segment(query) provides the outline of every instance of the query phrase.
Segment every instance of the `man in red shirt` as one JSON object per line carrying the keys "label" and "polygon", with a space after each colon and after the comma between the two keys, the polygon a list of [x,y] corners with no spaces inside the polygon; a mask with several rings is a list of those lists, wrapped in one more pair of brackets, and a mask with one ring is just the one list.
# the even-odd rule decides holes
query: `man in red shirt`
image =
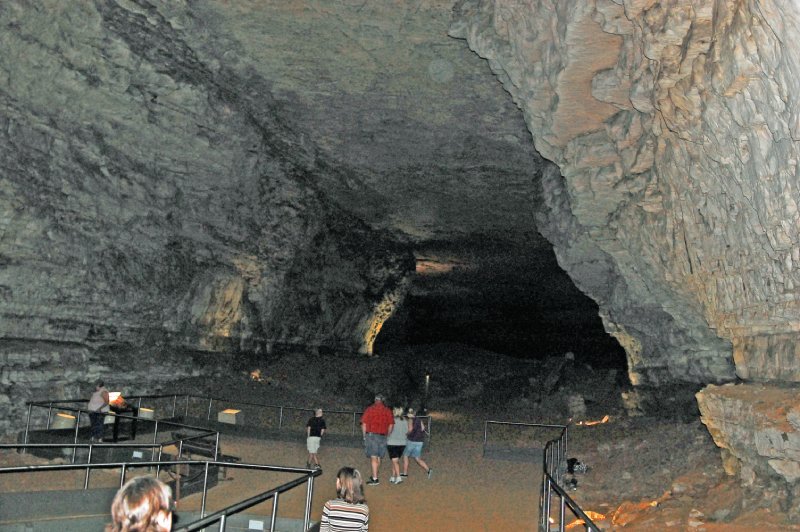
{"label": "man in red shirt", "polygon": [[377,394],[374,399],[374,403],[365,410],[361,418],[361,425],[364,438],[365,452],[371,461],[372,477],[367,481],[368,485],[379,485],[378,472],[382,457],[385,455],[387,447],[387,436],[394,426],[394,418],[392,412],[384,403],[385,397],[381,394]]}

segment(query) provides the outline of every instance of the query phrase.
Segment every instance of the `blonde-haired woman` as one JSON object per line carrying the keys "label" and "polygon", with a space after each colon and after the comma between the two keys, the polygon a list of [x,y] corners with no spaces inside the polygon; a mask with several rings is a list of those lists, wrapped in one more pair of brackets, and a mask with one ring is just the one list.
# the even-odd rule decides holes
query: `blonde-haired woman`
{"label": "blonde-haired woman", "polygon": [[170,488],[161,481],[153,477],[144,476],[131,479],[122,486],[113,499],[111,510],[112,518],[112,523],[106,527],[106,532],[169,532],[172,527],[172,513],[174,505]]}
{"label": "blonde-haired woman", "polygon": [[368,532],[369,511],[364,494],[363,481],[359,471],[350,467],[342,467],[337,474],[336,482],[337,498],[326,502],[322,512],[319,532]]}
{"label": "blonde-haired woman", "polygon": [[389,456],[391,460],[392,474],[389,483],[398,484],[404,480],[400,472],[400,458],[403,454],[407,443],[406,428],[406,423],[403,417],[403,408],[396,406],[393,410],[394,424],[392,430],[388,436],[387,441],[387,448]]}

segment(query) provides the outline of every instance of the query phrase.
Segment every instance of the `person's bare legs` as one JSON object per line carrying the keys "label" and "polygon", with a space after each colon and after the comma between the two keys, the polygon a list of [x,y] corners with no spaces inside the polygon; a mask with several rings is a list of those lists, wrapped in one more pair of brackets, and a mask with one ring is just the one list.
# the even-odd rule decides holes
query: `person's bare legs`
{"label": "person's bare legs", "polygon": [[400,470],[399,457],[397,458],[392,458],[391,460],[392,464],[392,477],[396,479],[396,482],[400,482],[402,481],[402,477],[400,475]]}
{"label": "person's bare legs", "polygon": [[409,461],[408,456],[404,455],[403,458],[403,476],[407,476],[408,475],[408,471]]}
{"label": "person's bare legs", "polygon": [[414,457],[415,460],[425,471],[427,474],[430,470],[430,468],[425,461],[420,458]]}
{"label": "person's bare legs", "polygon": [[372,476],[373,479],[378,479],[378,475],[379,467],[381,462],[381,458],[376,456],[371,456],[370,458],[371,462]]}

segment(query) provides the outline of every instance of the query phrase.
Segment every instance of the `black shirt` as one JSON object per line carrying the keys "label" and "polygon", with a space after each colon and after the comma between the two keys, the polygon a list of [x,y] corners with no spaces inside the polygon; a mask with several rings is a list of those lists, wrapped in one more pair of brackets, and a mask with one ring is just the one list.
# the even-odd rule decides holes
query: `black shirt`
{"label": "black shirt", "polygon": [[316,416],[309,419],[306,426],[310,428],[309,436],[321,436],[321,431],[327,428],[326,423],[323,417],[316,417]]}

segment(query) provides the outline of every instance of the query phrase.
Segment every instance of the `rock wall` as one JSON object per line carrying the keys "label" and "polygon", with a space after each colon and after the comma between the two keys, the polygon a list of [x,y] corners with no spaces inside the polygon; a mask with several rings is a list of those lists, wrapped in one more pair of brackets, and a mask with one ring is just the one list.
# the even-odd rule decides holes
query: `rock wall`
{"label": "rock wall", "polygon": [[[333,173],[289,123],[290,109],[270,97],[269,84],[257,74],[204,59],[183,40],[177,25],[143,2],[50,2],[43,4],[10,1],[0,6],[0,46],[5,51],[0,59],[0,223],[0,338],[17,346],[0,365],[0,419],[27,397],[73,394],[79,375],[99,375],[123,350],[147,354],[153,346],[211,352],[266,351],[286,343],[367,351],[363,324],[371,320],[387,291],[394,291],[414,268],[409,249],[355,219],[324,197],[314,181],[315,172]],[[27,377],[17,369],[17,353],[28,353],[42,371]],[[173,377],[194,372],[189,357]],[[64,370],[64,357],[75,357],[74,369]]]}
{"label": "rock wall", "polygon": [[540,154],[556,163],[560,171],[544,176],[545,207],[538,216],[544,234],[554,243],[559,260],[578,285],[599,302],[606,329],[617,337],[627,352],[634,384],[663,384],[676,380],[718,383],[738,378],[765,383],[758,391],[732,398],[713,387],[699,395],[703,418],[717,443],[740,461],[740,469],[796,481],[800,458],[792,447],[790,430],[776,440],[757,415],[747,415],[764,392],[775,409],[788,409],[796,396],[800,300],[797,296],[800,231],[798,159],[800,152],[800,54],[794,43],[800,36],[800,10],[794,2],[775,0],[572,0],[459,1],[451,35],[466,39],[472,49],[485,58],[523,112]]}
{"label": "rock wall", "polygon": [[[451,34],[468,39],[470,47],[486,59],[523,111],[539,152],[559,165],[566,185],[551,188],[552,203],[567,203],[574,220],[551,223],[550,235],[566,268],[600,303],[609,331],[628,341],[632,376],[636,382],[651,383],[682,377],[699,382],[731,380],[735,360],[738,373],[752,379],[797,380],[792,371],[776,372],[777,358],[758,353],[756,338],[771,336],[771,344],[790,342],[798,324],[797,277],[798,244],[797,175],[797,73],[800,63],[790,41],[797,36],[798,9],[791,2],[747,1],[618,1],[604,0],[461,2]],[[614,281],[604,290],[584,267],[601,253]],[[788,353],[774,344],[771,353]],[[651,342],[647,330],[658,331]]]}
{"label": "rock wall", "polygon": [[698,403],[705,423],[715,441],[723,450],[724,465],[728,474],[739,475],[745,484],[751,484],[759,478],[780,478],[790,483],[796,483],[800,478],[800,408],[796,400],[796,390],[792,388],[780,388],[759,383],[721,386],[711,385],[697,394]]}

